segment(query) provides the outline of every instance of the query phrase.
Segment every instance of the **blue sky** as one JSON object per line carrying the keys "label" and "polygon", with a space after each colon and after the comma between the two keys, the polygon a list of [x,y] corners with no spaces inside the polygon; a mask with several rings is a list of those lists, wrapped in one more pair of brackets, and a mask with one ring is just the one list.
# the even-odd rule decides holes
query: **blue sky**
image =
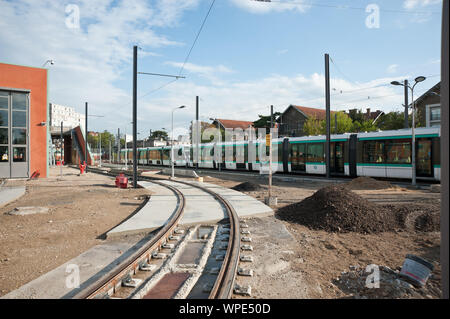
{"label": "blue sky", "polygon": [[[177,111],[175,121],[175,135],[184,133],[195,114],[195,95],[201,97],[201,116],[245,120],[256,120],[258,114],[267,114],[269,105],[273,104],[276,111],[282,111],[290,104],[324,108],[324,53],[329,53],[332,59],[331,68],[332,108],[338,110],[353,108],[391,110],[401,110],[403,92],[401,88],[388,85],[393,80],[413,79],[419,75],[432,76],[416,88],[418,95],[440,81],[440,48],[441,0],[396,0],[392,1],[330,0],[279,0],[275,3],[260,3],[248,0],[216,0],[205,26],[182,73],[187,77],[139,99],[139,132],[146,132],[150,129],[169,128],[171,110],[180,105],[187,105],[188,109]],[[147,1],[142,0],[114,1],[109,0],[87,1],[8,1],[0,0],[0,62],[40,67],[48,59],[54,59],[56,64],[49,68],[49,102],[72,106],[82,113],[85,100],[90,102],[93,114],[102,114],[106,117],[90,120],[94,130],[131,130],[131,91],[132,45],[139,44],[139,71],[177,74],[212,1],[206,0],[169,0]],[[170,81],[166,78],[139,76],[138,93],[140,97]],[[78,5],[80,15],[80,29],[68,28],[65,22],[70,14],[64,11],[69,4]],[[370,4],[376,4],[380,10],[379,28],[367,28],[366,19],[370,14],[363,10]],[[340,5],[348,8],[327,7]]]}

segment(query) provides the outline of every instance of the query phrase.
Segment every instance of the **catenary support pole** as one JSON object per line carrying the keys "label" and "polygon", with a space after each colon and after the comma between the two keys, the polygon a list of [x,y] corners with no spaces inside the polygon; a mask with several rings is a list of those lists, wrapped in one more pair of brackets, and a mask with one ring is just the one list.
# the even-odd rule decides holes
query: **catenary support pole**
{"label": "catenary support pole", "polygon": [[133,49],[133,188],[137,188],[137,46],[134,46]]}
{"label": "catenary support pole", "polygon": [[60,140],[60,177],[62,180],[62,174],[63,156],[63,121],[61,121],[61,125]]}
{"label": "catenary support pole", "polygon": [[87,174],[88,166],[88,156],[89,158],[88,149],[88,102],[85,102],[85,165],[86,163],[85,171]]}
{"label": "catenary support pole", "polygon": [[200,124],[199,121],[199,96],[196,96],[196,121],[195,128],[192,129],[195,129],[196,143],[195,162],[195,167],[198,168],[199,166],[200,151],[199,148],[199,141],[201,138],[201,125],[200,127],[200,131],[198,128]]}
{"label": "catenary support pole", "polygon": [[326,141],[325,148],[326,168],[326,177],[330,179],[330,85],[329,62],[329,54],[325,54],[325,86],[326,108]]}
{"label": "catenary support pole", "polygon": [[441,170],[441,229],[441,242],[440,253],[441,263],[442,297],[449,300],[449,212],[449,135],[449,40],[448,36],[449,32],[449,18],[450,4],[448,0],[444,0],[442,8],[443,15],[442,18],[441,45],[441,111],[442,115],[441,120],[441,150],[440,154]]}
{"label": "catenary support pole", "polygon": [[117,140],[118,142],[118,155],[117,157],[118,163],[120,166],[120,159],[121,143],[120,132],[120,128],[118,128],[118,136],[117,134],[118,138]]}
{"label": "catenary support pole", "polygon": [[404,80],[404,96],[405,100],[404,104],[405,108],[404,113],[404,127],[406,130],[409,126],[408,115],[408,93],[409,95],[408,88],[408,79]]}

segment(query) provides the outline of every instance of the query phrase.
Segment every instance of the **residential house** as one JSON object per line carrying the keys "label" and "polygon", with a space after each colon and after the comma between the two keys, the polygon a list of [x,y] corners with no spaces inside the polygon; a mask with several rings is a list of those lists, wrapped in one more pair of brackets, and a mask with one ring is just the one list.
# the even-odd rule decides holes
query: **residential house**
{"label": "residential house", "polygon": [[306,121],[310,118],[314,118],[318,120],[325,120],[326,116],[326,112],[325,109],[320,109],[301,106],[293,105],[289,105],[285,111],[280,115],[276,121],[280,124],[279,132],[279,136],[304,136],[305,134],[303,128]]}
{"label": "residential house", "polygon": [[415,107],[417,112],[418,122],[417,127],[425,127],[440,126],[441,116],[441,99],[440,94],[441,82],[439,82],[431,88],[421,96],[415,100]]}

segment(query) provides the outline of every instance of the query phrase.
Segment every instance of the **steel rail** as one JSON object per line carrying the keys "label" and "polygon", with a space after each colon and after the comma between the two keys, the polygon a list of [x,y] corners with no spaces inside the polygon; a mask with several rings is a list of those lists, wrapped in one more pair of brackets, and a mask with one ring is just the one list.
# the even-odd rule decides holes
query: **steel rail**
{"label": "steel rail", "polygon": [[[156,183],[169,188],[175,193],[178,199],[177,209],[170,219],[149,242],[127,258],[119,265],[109,272],[99,280],[77,293],[73,298],[76,299],[92,299],[105,297],[115,292],[117,288],[121,286],[123,280],[129,275],[134,275],[143,262],[148,262],[152,257],[152,253],[157,250],[166,242],[168,238],[177,226],[182,217],[185,205],[185,197],[179,190],[174,187],[157,182]],[[90,172],[94,172],[92,168]]]}
{"label": "steel rail", "polygon": [[[185,181],[178,180],[173,182],[183,184],[200,189],[209,194],[219,201],[227,211],[230,222],[230,232],[227,250],[220,271],[209,295],[207,299],[229,299],[233,293],[235,278],[239,261],[240,249],[240,229],[239,218],[233,207],[226,198],[207,188]],[[158,181],[167,181],[167,179],[161,178],[154,176],[142,176],[141,174],[140,179],[144,180],[148,180],[170,188],[176,193],[181,195],[182,201],[182,209],[185,204],[185,199],[182,193],[174,187]],[[120,267],[124,269],[115,276],[110,276],[109,280],[114,282],[114,290],[117,284],[121,285],[121,280],[134,270],[131,266],[125,267]],[[104,293],[105,295],[109,290],[106,288],[112,289],[112,282],[108,283],[106,277],[102,285],[96,284],[98,294]],[[162,234],[163,238],[156,243],[157,247],[153,247],[144,252],[145,255],[137,258],[141,261],[148,257],[151,252],[159,247],[167,236],[167,232],[166,235]],[[106,175],[114,176],[112,170],[108,172],[91,168],[91,172],[100,173]],[[90,298],[91,295],[81,293],[74,298]],[[130,264],[139,266],[139,262],[135,262],[131,261]],[[155,237],[164,231],[164,227]],[[181,215],[177,217],[177,224]],[[139,255],[139,251],[133,255]],[[113,170],[116,172],[122,170]],[[118,282],[116,278],[120,279]]]}
{"label": "steel rail", "polygon": [[[233,207],[226,198],[205,187],[188,182],[179,180],[175,181],[172,180],[171,182],[179,183],[198,188],[211,195],[223,205],[227,212],[230,222],[230,232],[227,249],[222,265],[216,280],[210,293],[207,299],[229,299],[233,293],[235,278],[239,261],[240,249],[240,227],[239,218]],[[144,176],[140,176],[141,179],[153,180],[167,180],[162,178]]]}

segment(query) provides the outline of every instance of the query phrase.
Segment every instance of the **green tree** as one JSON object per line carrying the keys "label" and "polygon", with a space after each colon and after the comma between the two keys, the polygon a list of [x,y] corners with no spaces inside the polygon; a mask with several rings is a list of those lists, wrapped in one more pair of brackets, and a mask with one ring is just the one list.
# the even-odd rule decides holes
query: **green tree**
{"label": "green tree", "polygon": [[372,124],[374,122],[370,120],[363,120],[361,121],[354,121],[352,124],[352,128],[350,132],[356,133],[361,132],[368,132],[375,131],[378,129],[376,125]]}
{"label": "green tree", "polygon": [[402,112],[396,111],[398,112],[390,112],[386,114],[381,115],[376,124],[381,130],[396,130],[404,128],[404,113]]}
{"label": "green tree", "polygon": [[[335,134],[335,117],[337,117],[337,134],[340,134],[348,132],[352,132],[353,126],[352,120],[348,115],[343,112],[331,112],[330,127],[332,134]],[[322,135],[326,134],[326,120],[318,120],[314,117],[309,117],[305,123],[303,129],[306,135]]]}
{"label": "green tree", "polygon": [[322,131],[322,121],[318,120],[316,117],[312,116],[311,117],[310,116],[304,124],[303,129],[303,130],[306,135],[320,135]]}
{"label": "green tree", "polygon": [[[270,115],[266,116],[262,115],[258,115],[259,119],[253,122],[254,128],[270,128],[270,123],[271,119]],[[280,112],[276,112],[273,114],[274,120],[274,125],[275,123],[275,119],[282,114]]]}
{"label": "green tree", "polygon": [[153,131],[151,137],[153,139],[158,139],[163,138],[164,140],[168,139],[168,133],[166,131],[160,130],[155,130],[157,131]]}

